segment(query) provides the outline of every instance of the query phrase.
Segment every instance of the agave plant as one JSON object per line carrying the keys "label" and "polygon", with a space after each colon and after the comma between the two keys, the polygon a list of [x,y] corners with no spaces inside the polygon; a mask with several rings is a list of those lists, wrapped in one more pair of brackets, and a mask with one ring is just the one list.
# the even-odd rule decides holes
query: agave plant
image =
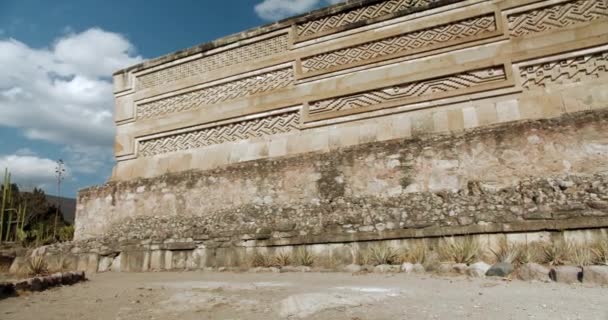
{"label": "agave plant", "polygon": [[29,275],[33,276],[46,275],[48,274],[48,265],[44,257],[40,256],[35,256],[28,259],[26,265],[27,270],[28,274]]}
{"label": "agave plant", "polygon": [[467,263],[465,264],[473,263],[480,256],[481,250],[481,245],[477,240],[471,237],[467,237],[459,239],[458,240],[453,237],[441,239],[438,249],[441,259],[445,261],[451,261],[457,263]]}
{"label": "agave plant", "polygon": [[599,239],[592,244],[591,249],[595,263],[603,265],[608,265],[608,239]]}
{"label": "agave plant", "polygon": [[294,255],[294,263],[299,266],[311,266],[314,264],[316,257],[309,251],[305,248],[301,248],[297,250],[296,251]]}

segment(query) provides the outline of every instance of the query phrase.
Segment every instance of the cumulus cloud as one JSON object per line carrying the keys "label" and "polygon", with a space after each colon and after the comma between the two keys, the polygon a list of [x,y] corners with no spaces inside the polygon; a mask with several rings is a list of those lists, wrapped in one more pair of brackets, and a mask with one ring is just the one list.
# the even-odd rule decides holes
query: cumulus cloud
{"label": "cumulus cloud", "polygon": [[[2,174],[4,174],[4,168],[8,168],[11,174],[12,181],[25,189],[30,189],[34,187],[45,189],[47,189],[55,183],[56,179],[55,172],[57,164],[54,160],[39,157],[35,155],[19,155],[15,154],[11,155],[0,156],[0,168],[2,168]],[[71,177],[71,169],[66,165],[65,177]]]}
{"label": "cumulus cloud", "polygon": [[[97,156],[101,150],[111,158],[114,134],[111,74],[118,69],[141,62],[143,58],[135,53],[135,48],[123,35],[93,28],[80,33],[69,32],[55,41],[47,48],[33,48],[24,43],[12,38],[0,39],[0,65],[3,69],[0,73],[0,126],[6,126],[20,129],[24,136],[30,139],[47,141],[61,145],[67,150],[95,150]],[[39,164],[45,163],[42,158],[28,158],[15,154],[10,163],[27,161]],[[81,171],[93,171],[100,165],[100,161],[91,161],[88,169],[80,165]],[[82,159],[82,154],[76,154],[76,159]],[[99,158],[107,161],[106,157]]]}
{"label": "cumulus cloud", "polygon": [[0,125],[21,128],[28,138],[44,140],[59,143],[91,145],[111,145],[113,134],[112,114],[113,106],[112,87],[110,77],[114,70],[137,63],[143,59],[133,54],[133,46],[121,35],[97,29],[90,29],[81,33],[68,34],[57,40],[51,48],[34,49],[15,39],[0,40],[0,63],[3,69],[0,75]]}
{"label": "cumulus cloud", "polygon": [[265,0],[254,7],[254,9],[257,15],[264,20],[273,21],[279,20],[283,18],[303,13],[323,5],[334,4],[345,1],[343,0]]}

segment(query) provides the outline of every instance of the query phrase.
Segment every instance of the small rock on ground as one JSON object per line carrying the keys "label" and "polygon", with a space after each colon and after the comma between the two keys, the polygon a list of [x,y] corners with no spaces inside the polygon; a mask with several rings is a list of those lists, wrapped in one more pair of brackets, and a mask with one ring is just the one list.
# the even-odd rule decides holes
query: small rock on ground
{"label": "small rock on ground", "polygon": [[490,267],[486,273],[486,276],[492,276],[505,277],[509,275],[509,274],[513,272],[513,265],[509,263],[503,262],[499,262],[501,263],[497,263]]}
{"label": "small rock on ground", "polygon": [[400,265],[394,265],[382,264],[384,265],[379,265],[375,267],[374,268],[374,272],[379,273],[395,273],[400,271]]}
{"label": "small rock on ground", "polygon": [[490,268],[490,265],[484,262],[477,262],[475,263],[470,265],[466,270],[466,274],[472,277],[484,277],[486,273]]}
{"label": "small rock on ground", "polygon": [[345,266],[343,270],[346,272],[355,273],[360,272],[362,269],[363,268],[359,265],[355,264],[352,264]]}
{"label": "small rock on ground", "polygon": [[453,265],[452,266],[452,271],[461,274],[465,274],[468,268],[468,267],[466,264],[462,263],[458,263]]}

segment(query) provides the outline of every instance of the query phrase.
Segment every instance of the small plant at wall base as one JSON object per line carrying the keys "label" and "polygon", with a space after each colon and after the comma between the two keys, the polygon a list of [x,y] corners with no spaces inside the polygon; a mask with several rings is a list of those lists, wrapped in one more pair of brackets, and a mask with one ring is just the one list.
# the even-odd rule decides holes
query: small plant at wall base
{"label": "small plant at wall base", "polygon": [[449,261],[457,263],[462,263],[469,264],[474,262],[480,256],[481,250],[481,245],[475,238],[469,237],[456,239],[453,237],[441,239],[438,248],[439,255],[442,261]]}
{"label": "small plant at wall base", "polygon": [[305,248],[298,248],[294,254],[294,263],[299,266],[309,266],[307,267],[313,266],[313,265],[315,261],[315,256]]}
{"label": "small plant at wall base", "polygon": [[367,249],[364,253],[365,259],[368,263],[375,265],[390,264],[394,264],[399,262],[399,256],[397,250],[383,243],[384,244],[373,245],[367,248]]}

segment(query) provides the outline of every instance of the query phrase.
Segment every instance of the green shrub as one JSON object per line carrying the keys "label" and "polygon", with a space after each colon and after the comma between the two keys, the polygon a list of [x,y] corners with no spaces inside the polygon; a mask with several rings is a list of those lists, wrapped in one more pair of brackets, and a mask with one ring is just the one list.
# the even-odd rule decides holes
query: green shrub
{"label": "green shrub", "polygon": [[70,241],[73,239],[74,233],[74,226],[72,225],[68,226],[65,226],[61,227],[58,231],[58,236],[60,241],[63,242]]}

